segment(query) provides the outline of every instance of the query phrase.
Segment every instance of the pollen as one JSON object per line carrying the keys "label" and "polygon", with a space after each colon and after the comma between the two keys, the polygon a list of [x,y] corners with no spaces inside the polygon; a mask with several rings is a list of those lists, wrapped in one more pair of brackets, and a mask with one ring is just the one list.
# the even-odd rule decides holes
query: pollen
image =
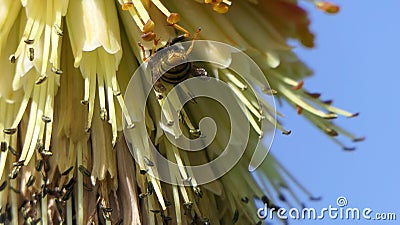
{"label": "pollen", "polygon": [[229,9],[228,5],[224,4],[217,4],[213,5],[213,10],[221,14],[227,13]]}
{"label": "pollen", "polygon": [[131,7],[133,7],[133,2],[125,2],[127,3],[123,3],[122,6],[122,10],[127,10]]}
{"label": "pollen", "polygon": [[168,16],[167,21],[169,24],[174,24],[180,21],[180,15],[176,13],[172,13]]}
{"label": "pollen", "polygon": [[154,30],[155,24],[151,19],[147,21],[143,28],[143,33],[147,33],[155,31]]}

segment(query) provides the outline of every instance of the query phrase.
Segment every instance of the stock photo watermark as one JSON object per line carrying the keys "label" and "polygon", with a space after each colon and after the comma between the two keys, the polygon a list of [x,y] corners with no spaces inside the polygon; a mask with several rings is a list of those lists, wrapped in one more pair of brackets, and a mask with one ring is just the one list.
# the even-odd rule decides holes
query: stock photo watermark
{"label": "stock photo watermark", "polygon": [[335,205],[331,205],[319,209],[311,207],[297,208],[292,208],[288,209],[284,208],[269,208],[268,204],[264,204],[264,207],[257,209],[257,215],[260,219],[265,220],[272,220],[276,218],[283,220],[350,220],[370,220],[389,221],[393,221],[397,220],[397,214],[394,212],[378,212],[371,208],[367,207],[363,208],[355,207],[349,207],[347,197],[341,196],[337,198]]}

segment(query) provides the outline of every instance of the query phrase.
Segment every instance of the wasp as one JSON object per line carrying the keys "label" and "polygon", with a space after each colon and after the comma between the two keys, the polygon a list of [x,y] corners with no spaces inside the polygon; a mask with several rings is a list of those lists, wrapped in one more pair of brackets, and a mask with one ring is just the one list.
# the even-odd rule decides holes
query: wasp
{"label": "wasp", "polygon": [[194,46],[194,42],[198,35],[201,30],[199,28],[193,36],[192,43],[188,49],[186,49],[178,43],[183,41],[187,38],[188,34],[180,35],[168,41],[166,45],[157,49],[157,40],[154,40],[154,45],[149,58],[146,58],[145,54],[145,50],[142,44],[140,42],[139,46],[142,50],[143,55],[143,59],[147,62],[152,76],[152,80],[153,86],[156,91],[160,93],[165,93],[166,89],[163,83],[164,82],[171,84],[177,84],[185,80],[190,76],[195,77],[207,77],[207,71],[203,68],[198,67],[191,62],[188,62],[188,56],[192,51]]}

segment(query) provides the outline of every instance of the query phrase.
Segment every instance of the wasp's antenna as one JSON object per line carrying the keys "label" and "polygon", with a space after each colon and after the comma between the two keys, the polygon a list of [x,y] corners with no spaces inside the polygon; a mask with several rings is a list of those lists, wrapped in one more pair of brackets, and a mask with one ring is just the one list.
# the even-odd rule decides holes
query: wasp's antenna
{"label": "wasp's antenna", "polygon": [[194,45],[194,43],[197,37],[201,31],[201,28],[198,28],[198,29],[193,35],[191,46],[189,47],[186,53],[186,55],[190,54],[193,49]]}

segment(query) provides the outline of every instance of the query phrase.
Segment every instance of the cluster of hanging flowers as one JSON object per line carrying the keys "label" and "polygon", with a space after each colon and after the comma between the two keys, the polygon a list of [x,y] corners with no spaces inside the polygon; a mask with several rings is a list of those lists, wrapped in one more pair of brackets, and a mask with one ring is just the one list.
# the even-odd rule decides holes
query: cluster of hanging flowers
{"label": "cluster of hanging flowers", "polygon": [[[337,139],[339,133],[355,141],[362,140],[330,122],[339,115],[353,117],[357,115],[332,106],[330,101],[320,100],[320,93],[312,93],[303,88],[303,79],[312,74],[311,70],[299,60],[288,43],[288,39],[295,39],[308,48],[314,46],[314,35],[310,32],[308,15],[294,0],[246,1],[210,0],[167,1],[153,0],[1,0],[0,5],[0,129],[0,224],[97,224],[262,224],[257,217],[255,200],[263,201],[274,207],[291,199],[299,205],[303,205],[288,184],[294,182],[308,195],[313,198],[285,169],[273,156],[269,155],[258,171],[263,182],[256,182],[249,172],[246,164],[241,162],[230,172],[216,181],[206,185],[178,186],[164,183],[147,174],[144,166],[134,160],[123,137],[123,120],[130,122],[123,96],[133,72],[144,60],[142,48],[146,50],[162,46],[181,33],[188,37],[201,27],[198,39],[220,41],[241,49],[257,63],[267,78],[272,89],[265,90],[290,103],[294,108],[345,149],[352,150]],[[158,139],[159,152],[183,164],[207,162],[208,158],[180,156],[170,143],[160,140],[163,135],[156,112],[160,106],[156,98],[150,98],[147,106],[146,125],[152,140]],[[220,78],[236,87],[235,92],[244,103],[249,96],[241,93],[245,85],[236,78],[221,71]],[[248,118],[256,138],[262,134],[257,121],[263,119],[255,105]],[[335,13],[340,9],[332,3],[309,0],[318,8],[328,13]],[[195,129],[189,121],[199,117],[194,110],[183,115],[185,126]],[[277,127],[285,134],[291,134],[278,123]],[[288,190],[291,196],[284,196],[282,190]],[[272,123],[276,118],[267,117]]]}

